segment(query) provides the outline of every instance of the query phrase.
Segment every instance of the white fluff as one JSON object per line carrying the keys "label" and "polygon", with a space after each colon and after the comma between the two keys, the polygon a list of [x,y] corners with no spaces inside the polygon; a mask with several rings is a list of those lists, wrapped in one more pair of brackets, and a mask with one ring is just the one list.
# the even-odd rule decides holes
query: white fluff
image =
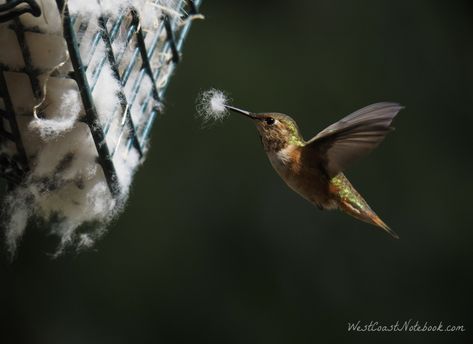
{"label": "white fluff", "polygon": [[[46,96],[44,104],[49,104],[43,113],[48,117],[44,118],[36,118],[32,120],[29,126],[31,130],[37,130],[43,140],[50,140],[71,130],[74,126],[80,115],[84,114],[79,92],[75,83],[69,82],[70,89],[59,88],[61,86],[53,84],[58,79],[51,79],[50,88],[51,92]],[[64,81],[58,84],[65,85]]]}
{"label": "white fluff", "polygon": [[225,106],[228,104],[229,100],[228,96],[222,91],[212,88],[200,94],[197,100],[197,107],[198,115],[202,118],[204,122],[208,122],[212,120],[223,120],[229,113]]}
{"label": "white fluff", "polygon": [[102,125],[104,126],[110,121],[113,116],[115,112],[119,107],[120,101],[118,95],[119,90],[120,92],[120,83],[113,75],[110,65],[107,63],[102,69],[101,73],[96,86],[94,90],[93,95],[95,102],[96,108]]}
{"label": "white fluff", "polygon": [[[17,117],[31,171],[22,184],[7,195],[0,207],[4,216],[0,223],[0,227],[5,230],[5,237],[8,250],[13,257],[30,220],[35,220],[44,224],[49,233],[58,237],[59,243],[55,255],[62,253],[68,247],[79,249],[91,247],[98,238],[106,232],[107,225],[121,210],[126,202],[135,170],[143,161],[134,147],[128,149],[129,132],[122,115],[119,96],[121,85],[114,77],[108,61],[104,44],[100,42],[94,55],[89,54],[90,42],[97,33],[98,27],[91,20],[80,47],[80,53],[84,62],[89,64],[87,71],[89,83],[96,68],[105,60],[105,64],[92,94],[101,126],[109,128],[106,134],[106,141],[111,152],[116,152],[113,158],[121,191],[119,197],[112,197],[101,167],[97,162],[98,155],[89,127],[80,121],[85,113],[76,83],[69,79],[53,76],[52,72],[66,74],[71,68],[63,35],[60,17],[55,0],[41,0],[45,10],[39,19],[29,15],[20,16],[20,21],[27,27],[39,29],[42,33],[28,32],[26,36],[35,66],[43,73],[39,78],[45,93],[41,102],[33,96],[28,77],[23,73],[10,72],[4,73]],[[97,19],[101,14],[115,19],[125,7],[132,5],[140,14],[142,31],[149,34],[144,42],[149,43],[163,13],[173,17],[178,25],[182,24],[179,12],[181,0],[68,0],[69,12],[80,17]],[[24,61],[15,36],[6,23],[0,26],[0,62],[16,70],[24,67]],[[141,127],[146,120],[141,107],[147,104],[146,110],[162,105],[147,97],[152,86],[149,78],[145,77],[139,85],[137,98],[130,110],[135,126]],[[157,51],[150,61],[153,68],[162,67],[157,86],[167,81],[172,70],[168,54],[161,54]],[[131,43],[124,52],[127,32],[121,32],[113,44],[115,52],[125,53],[119,68],[121,73],[129,62],[136,45]],[[141,64],[137,63],[123,92],[127,99],[131,99],[132,85],[140,72]],[[0,147],[0,153],[12,156],[16,152],[12,142],[5,142]],[[38,117],[32,116],[33,109],[37,109]],[[0,100],[0,108],[5,109],[5,104]],[[85,231],[84,224],[93,223]],[[167,38],[163,32],[163,41]]]}
{"label": "white fluff", "polygon": [[152,26],[156,26],[158,18],[164,13],[172,17],[180,17],[180,13],[178,11],[180,0],[69,0],[69,7],[71,15],[84,15],[89,17],[96,18],[102,15],[106,15],[110,17],[115,17],[119,15],[123,9],[129,6],[133,6],[137,11],[140,17],[141,23],[145,28],[149,28]]}

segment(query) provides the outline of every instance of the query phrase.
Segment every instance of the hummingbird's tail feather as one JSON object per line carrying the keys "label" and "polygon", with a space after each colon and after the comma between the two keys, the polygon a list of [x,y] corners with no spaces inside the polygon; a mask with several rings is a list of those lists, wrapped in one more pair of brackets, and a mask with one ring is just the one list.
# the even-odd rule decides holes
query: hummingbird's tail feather
{"label": "hummingbird's tail feather", "polygon": [[341,210],[349,215],[362,221],[376,226],[384,230],[394,238],[399,240],[399,237],[389,226],[385,224],[377,214],[368,207],[364,209],[355,208],[353,205],[346,201],[342,201],[340,205]]}
{"label": "hummingbird's tail feather", "polygon": [[353,217],[365,222],[379,227],[388,233],[394,238],[399,239],[399,236],[382,221],[379,217],[370,207],[361,195],[356,190],[344,175],[345,174],[341,173],[331,180],[331,192],[337,196],[339,207],[342,211]]}
{"label": "hummingbird's tail feather", "polygon": [[341,200],[340,205],[340,209],[349,215],[362,221],[376,226],[384,230],[394,238],[399,239],[399,235],[395,232],[385,223],[381,219],[366,203],[363,199],[363,203],[367,206],[360,209],[359,207],[355,207],[347,200]]}
{"label": "hummingbird's tail feather", "polygon": [[368,214],[368,216],[370,220],[371,221],[367,222],[377,226],[381,228],[391,235],[393,238],[398,239],[400,239],[399,238],[398,234],[394,231],[387,225],[383,222],[379,216],[378,216],[373,212],[370,213],[372,214]]}

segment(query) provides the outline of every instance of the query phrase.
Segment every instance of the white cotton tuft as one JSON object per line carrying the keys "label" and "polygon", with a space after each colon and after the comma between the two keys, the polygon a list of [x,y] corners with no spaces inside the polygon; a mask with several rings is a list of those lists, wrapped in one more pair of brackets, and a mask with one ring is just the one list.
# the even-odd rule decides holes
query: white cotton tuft
{"label": "white cotton tuft", "polygon": [[[79,92],[77,89],[71,89],[66,91],[61,95],[55,95],[59,104],[56,109],[52,114],[48,114],[48,118],[36,118],[29,123],[29,128],[38,131],[43,140],[49,140],[69,131],[73,128],[82,111],[82,105]],[[52,85],[50,89],[57,92],[60,87]]]}
{"label": "white cotton tuft", "polygon": [[104,126],[110,121],[119,105],[120,101],[118,95],[119,90],[120,92],[120,84],[118,80],[114,77],[113,73],[109,64],[105,64],[103,67],[93,93],[94,98],[97,111],[101,122]]}
{"label": "white cotton tuft", "polygon": [[24,188],[19,188],[7,196],[2,205],[3,211],[9,214],[8,218],[2,223],[6,226],[5,238],[8,251],[11,257],[13,257],[17,247],[18,239],[22,237],[26,228],[27,222],[30,215],[29,198],[28,190]]}
{"label": "white cotton tuft", "polygon": [[223,120],[229,113],[226,107],[225,107],[229,101],[228,96],[222,91],[212,88],[200,94],[197,100],[197,107],[198,115],[206,122],[213,120]]}

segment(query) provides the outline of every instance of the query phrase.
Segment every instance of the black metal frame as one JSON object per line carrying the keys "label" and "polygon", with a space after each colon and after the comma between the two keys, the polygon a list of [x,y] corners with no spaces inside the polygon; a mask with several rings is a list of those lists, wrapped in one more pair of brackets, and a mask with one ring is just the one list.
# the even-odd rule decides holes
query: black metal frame
{"label": "black metal frame", "polygon": [[16,18],[25,13],[29,13],[38,18],[41,14],[41,9],[35,0],[7,0],[6,4],[0,5],[0,22],[4,22]]}
{"label": "black metal frame", "polygon": [[[97,31],[91,50],[92,55],[100,39],[104,43],[107,50],[107,59],[115,77],[122,83],[122,89],[119,94],[121,114],[124,118],[122,129],[122,135],[127,131],[128,149],[135,149],[142,156],[152,126],[161,108],[162,99],[167,87],[167,83],[158,89],[156,82],[160,75],[162,67],[152,68],[150,60],[155,52],[161,30],[165,30],[167,39],[162,48],[163,51],[169,51],[172,55],[169,67],[169,73],[173,73],[174,65],[180,61],[180,54],[184,40],[191,25],[191,21],[186,22],[179,30],[169,17],[165,15],[149,47],[145,43],[146,33],[141,30],[138,13],[130,7],[112,23],[107,17],[100,17],[98,23],[100,30]],[[67,44],[73,71],[65,77],[73,79],[78,85],[85,114],[81,120],[89,126],[98,154],[98,162],[102,168],[111,192],[115,197],[121,193],[113,158],[117,147],[108,147],[106,140],[108,128],[100,123],[93,99],[92,93],[105,60],[94,73],[94,78],[88,78],[86,74],[88,61],[82,61],[79,49],[83,35],[89,23],[85,20],[79,24],[79,30],[74,30],[77,18],[71,16],[65,0],[56,0],[59,12],[63,14],[63,34]],[[5,111],[0,110],[0,139],[15,142],[17,153],[13,158],[0,155],[0,175],[6,178],[10,183],[20,184],[29,170],[27,158],[23,145],[14,110],[3,72],[13,71],[7,66],[0,64],[0,99],[3,99]],[[31,62],[31,56],[25,40],[25,33],[28,29],[23,27],[17,15],[28,12],[38,16],[42,13],[34,0],[16,0],[0,6],[0,13],[8,9],[9,13],[0,17],[0,21],[13,20],[11,27],[16,33],[25,63],[25,69],[18,71],[28,75],[35,98],[41,101],[41,90],[38,76],[43,72],[36,69]],[[112,49],[112,44],[120,27],[130,15],[128,30],[129,44],[136,43],[132,59],[120,76],[119,66],[122,56],[118,56]],[[137,96],[140,84],[145,75],[151,79],[153,87],[149,91],[145,103],[140,107],[143,112],[147,110],[150,100],[155,104],[147,115],[147,122],[140,128],[136,128],[131,115],[131,109]],[[182,0],[183,19],[197,13],[201,0]],[[133,95],[127,99],[124,92],[124,86],[130,81],[130,72],[141,62],[140,72],[137,80],[133,80]],[[15,11],[14,7],[25,2],[32,7]],[[5,129],[4,120],[8,121],[11,132]],[[106,28],[111,23],[111,29]]]}

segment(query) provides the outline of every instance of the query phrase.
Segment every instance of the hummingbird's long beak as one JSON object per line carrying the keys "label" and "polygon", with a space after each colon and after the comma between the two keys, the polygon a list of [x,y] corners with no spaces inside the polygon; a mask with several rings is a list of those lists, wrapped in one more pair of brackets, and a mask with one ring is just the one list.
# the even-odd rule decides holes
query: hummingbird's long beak
{"label": "hummingbird's long beak", "polygon": [[234,112],[242,114],[250,118],[255,119],[259,119],[254,114],[249,112],[232,106],[226,105],[224,105],[226,109],[227,109]]}

